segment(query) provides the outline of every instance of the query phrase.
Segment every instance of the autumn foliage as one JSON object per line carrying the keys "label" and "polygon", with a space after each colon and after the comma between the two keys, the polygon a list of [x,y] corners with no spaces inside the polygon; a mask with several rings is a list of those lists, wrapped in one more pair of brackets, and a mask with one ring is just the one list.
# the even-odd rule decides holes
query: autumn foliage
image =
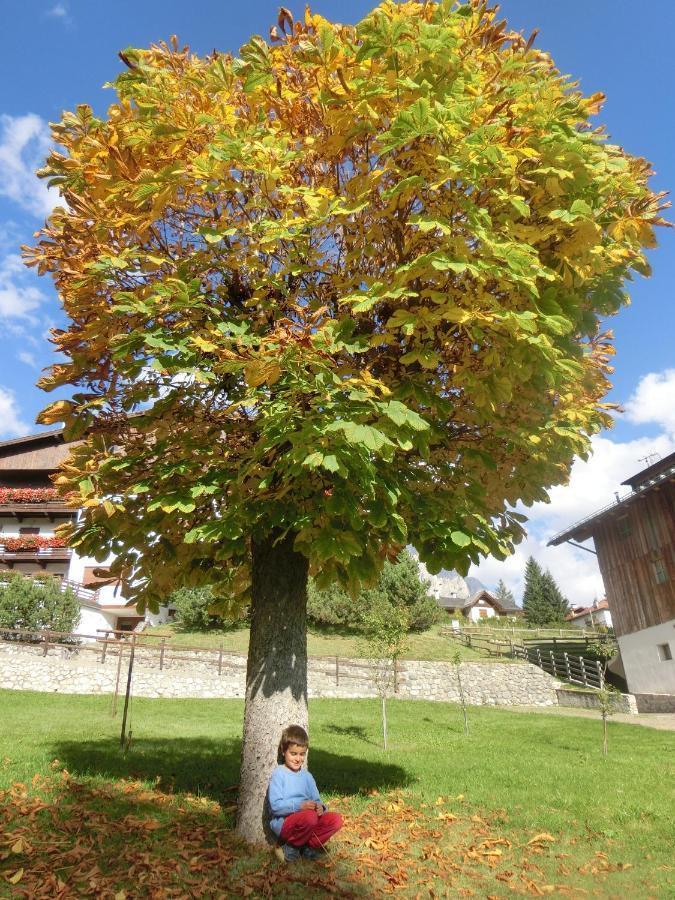
{"label": "autumn foliage", "polygon": [[566,480],[573,455],[587,452],[589,436],[609,423],[604,403],[612,344],[601,323],[628,301],[623,286],[633,272],[648,273],[643,248],[652,246],[663,198],[649,191],[650,164],[623,152],[592,121],[603,95],[584,96],[545,53],[508,28],[484,2],[395,3],[387,0],[357,25],[336,25],[310,12],[298,23],[283,9],[270,44],[254,36],[235,57],[218,51],[202,59],[173,42],[122,53],[127,69],[112,83],[117,95],[103,120],[82,104],[53,127],[58,145],[43,172],[64,196],[28,259],[41,273],[51,273],[71,324],[53,339],[68,361],[54,365],[42,387],[75,386],[80,390],[42,412],[42,423],[65,421],[67,436],[82,437],[58,482],[79,492],[86,512],[71,538],[86,553],[117,554],[116,572],[135,568],[134,592],[153,604],[180,578],[193,584],[214,581],[224,597],[246,597],[250,540],[289,530],[321,584],[337,579],[352,588],[373,579],[385,558],[411,542],[433,572],[442,566],[464,570],[484,553],[504,557],[523,533],[512,505],[546,499],[546,488]]}

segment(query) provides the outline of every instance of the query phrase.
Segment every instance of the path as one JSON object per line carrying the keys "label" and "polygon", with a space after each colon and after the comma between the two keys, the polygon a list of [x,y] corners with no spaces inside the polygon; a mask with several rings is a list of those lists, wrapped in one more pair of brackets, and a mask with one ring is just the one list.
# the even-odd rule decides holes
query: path
{"label": "path", "polygon": [[[675,713],[663,714],[644,714],[632,715],[623,713],[612,715],[610,721],[652,728],[662,730],[675,731]],[[565,716],[574,716],[599,719],[600,715],[598,711],[586,709],[565,707],[509,706],[499,707],[505,711],[528,712]]]}

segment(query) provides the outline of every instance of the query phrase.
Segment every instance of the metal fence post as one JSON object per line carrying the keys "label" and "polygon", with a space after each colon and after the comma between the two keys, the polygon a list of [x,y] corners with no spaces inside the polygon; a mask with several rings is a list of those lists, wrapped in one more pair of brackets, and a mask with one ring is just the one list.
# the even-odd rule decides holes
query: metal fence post
{"label": "metal fence post", "polygon": [[569,662],[568,653],[564,651],[563,655],[565,664],[567,681],[571,681],[571,671]]}
{"label": "metal fence post", "polygon": [[536,651],[538,662],[538,664],[540,668],[544,668],[543,667],[540,649],[537,646]]}
{"label": "metal fence post", "polygon": [[583,682],[584,686],[588,687],[588,682],[585,665],[584,658],[580,656],[579,658],[582,675]]}

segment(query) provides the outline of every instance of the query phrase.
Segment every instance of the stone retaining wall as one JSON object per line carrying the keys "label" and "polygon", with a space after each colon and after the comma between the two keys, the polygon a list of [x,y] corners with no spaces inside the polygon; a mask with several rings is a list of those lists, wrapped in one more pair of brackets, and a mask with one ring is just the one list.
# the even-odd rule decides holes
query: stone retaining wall
{"label": "stone retaining wall", "polygon": [[[111,694],[115,689],[118,661],[117,648],[109,649],[103,661],[100,649],[50,647],[46,657],[42,646],[0,643],[0,688],[81,694]],[[187,652],[167,651],[161,669],[158,653],[140,649],[136,653],[133,674],[133,694],[138,697],[197,698],[242,698],[244,694],[246,660],[243,655],[213,651]],[[459,666],[466,701],[473,705],[556,705],[558,682],[540,669],[529,663],[467,662]],[[308,672],[310,697],[361,698],[377,696],[369,661],[327,657],[310,659]],[[456,667],[442,662],[404,661],[398,667],[396,697],[459,702]],[[128,644],[122,660],[119,690],[125,691],[128,660]]]}
{"label": "stone retaining wall", "polygon": [[[558,705],[566,707],[593,709],[600,711],[600,704],[596,693],[592,691],[584,691],[561,688],[557,690]],[[615,712],[629,714],[638,714],[638,705],[635,697],[631,694],[612,694]]]}
{"label": "stone retaining wall", "polygon": [[659,713],[664,714],[671,713],[675,713],[675,695],[669,694],[635,694],[639,713]]}

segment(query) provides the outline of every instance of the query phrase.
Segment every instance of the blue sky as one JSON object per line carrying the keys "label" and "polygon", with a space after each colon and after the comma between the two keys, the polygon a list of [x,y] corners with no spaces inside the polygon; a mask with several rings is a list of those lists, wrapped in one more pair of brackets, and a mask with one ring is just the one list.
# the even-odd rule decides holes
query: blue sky
{"label": "blue sky", "polygon": [[[200,54],[214,49],[236,50],[251,33],[266,34],[276,19],[277,3],[266,0],[203,0],[199,4],[162,0],[118,0],[114,3],[93,3],[89,0],[25,0],[21,5],[0,0],[3,22],[3,52],[0,58],[0,440],[36,430],[35,415],[48,399],[33,385],[41,368],[50,362],[51,349],[45,337],[49,328],[61,323],[58,302],[49,282],[23,271],[17,256],[20,243],[29,242],[51,203],[43,187],[30,175],[49,145],[47,122],[58,119],[62,111],[84,101],[103,114],[113,95],[101,87],[122,68],[116,53],[127,45],[144,46],[175,33]],[[653,278],[634,282],[631,288],[633,304],[613,320],[617,351],[612,400],[626,405],[626,413],[617,417],[616,428],[597,440],[593,462],[575,466],[570,487],[555,489],[552,505],[534,508],[529,541],[508,564],[487,563],[476,573],[490,586],[501,574],[519,594],[524,555],[531,551],[556,574],[572,599],[589,600],[603,591],[591,555],[545,549],[546,536],[610,500],[621,479],[643,467],[640,458],[654,452],[664,454],[675,449],[675,306],[672,301],[675,278],[675,230],[660,230],[659,248],[652,253]],[[539,27],[538,46],[551,52],[560,69],[579,78],[585,93],[604,92],[608,99],[600,118],[614,141],[655,164],[654,189],[675,188],[675,105],[672,98],[675,81],[672,46],[675,11],[674,0],[652,0],[640,10],[625,0],[502,0],[501,10],[511,26],[528,34]],[[317,0],[312,9],[332,19],[355,22],[374,5],[368,0]],[[286,2],[297,17],[305,4]]]}

